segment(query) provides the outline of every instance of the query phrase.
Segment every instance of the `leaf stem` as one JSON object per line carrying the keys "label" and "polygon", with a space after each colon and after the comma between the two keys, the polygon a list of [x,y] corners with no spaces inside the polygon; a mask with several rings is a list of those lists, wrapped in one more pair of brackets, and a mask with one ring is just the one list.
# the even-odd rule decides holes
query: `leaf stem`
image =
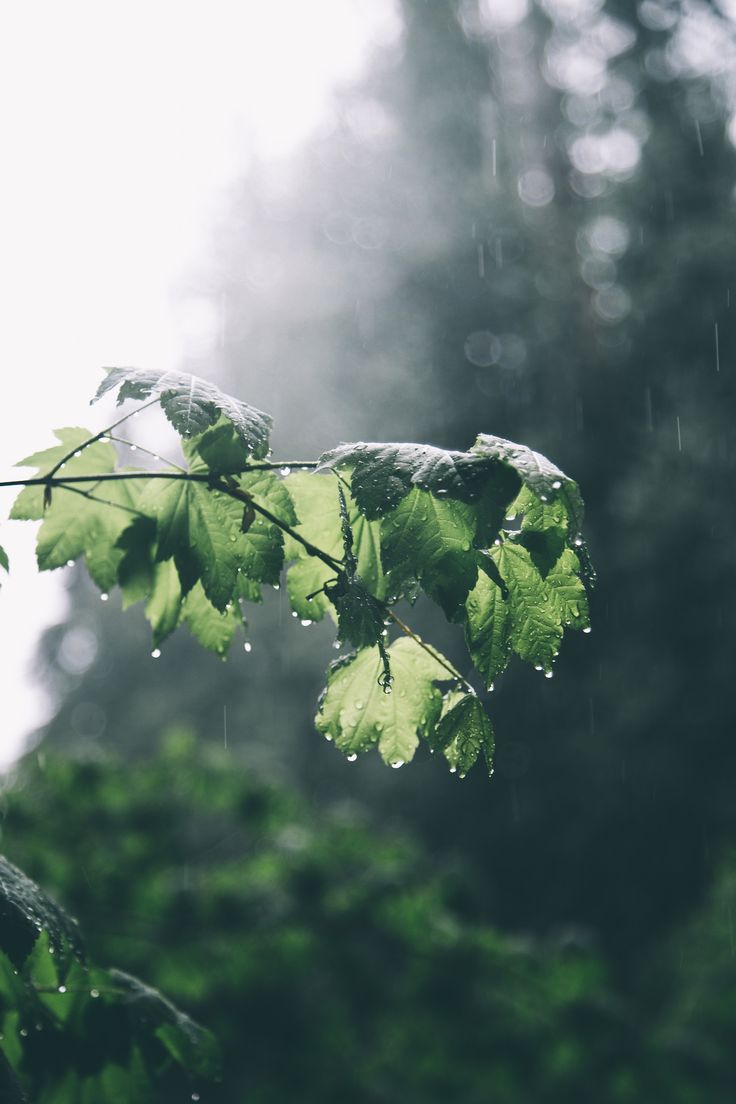
{"label": "leaf stem", "polygon": [[454,666],[419,637],[390,607],[386,607],[387,614],[401,630],[405,634],[414,641],[449,673],[453,679],[459,681],[468,693],[476,696],[475,690],[457,670]]}
{"label": "leaf stem", "polygon": [[134,415],[150,407],[159,401],[158,396],[147,403],[130,412],[86,440],[74,448],[59,460],[56,464],[47,474],[47,479],[51,479],[62,466],[79,452],[108,435],[111,431]]}

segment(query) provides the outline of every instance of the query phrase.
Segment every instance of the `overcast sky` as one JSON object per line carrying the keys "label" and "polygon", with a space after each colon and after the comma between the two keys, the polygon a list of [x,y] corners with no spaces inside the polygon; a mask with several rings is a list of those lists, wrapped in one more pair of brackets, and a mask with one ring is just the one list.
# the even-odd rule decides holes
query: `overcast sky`
{"label": "overcast sky", "polygon": [[[101,428],[105,411],[87,407],[104,364],[174,367],[197,322],[176,312],[171,293],[178,274],[195,263],[224,189],[253,160],[284,160],[326,116],[335,84],[358,75],[372,43],[397,34],[394,0],[279,0],[199,0],[193,3],[83,0],[15,4],[4,9],[0,38],[0,133],[3,167],[0,183],[0,380],[0,478],[12,478],[12,464],[28,453],[51,443],[51,429],[69,424]],[[39,577],[33,560],[33,524],[0,522],[0,542],[11,555],[11,574],[0,590],[0,652],[3,712],[0,764],[9,762],[21,747],[23,736],[42,720],[48,703],[28,671],[39,632],[64,613],[63,571]],[[14,493],[0,491],[0,519],[6,517]]]}

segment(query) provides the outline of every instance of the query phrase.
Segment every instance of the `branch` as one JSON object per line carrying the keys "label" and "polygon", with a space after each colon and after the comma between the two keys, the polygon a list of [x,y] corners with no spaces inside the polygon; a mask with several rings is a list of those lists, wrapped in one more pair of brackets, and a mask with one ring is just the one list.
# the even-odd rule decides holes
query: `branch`
{"label": "branch", "polygon": [[453,679],[459,681],[467,692],[476,697],[476,691],[461,674],[429,645],[425,642],[404,622],[393,611],[390,607],[386,606],[386,613],[402,631],[406,635],[414,641],[449,673]]}
{"label": "branch", "polygon": [[52,478],[61,467],[79,452],[106,436],[114,429],[134,415],[150,407],[159,401],[158,396],[145,404],[130,412],[88,439],[73,449],[58,461],[56,465],[47,474],[47,478]]}

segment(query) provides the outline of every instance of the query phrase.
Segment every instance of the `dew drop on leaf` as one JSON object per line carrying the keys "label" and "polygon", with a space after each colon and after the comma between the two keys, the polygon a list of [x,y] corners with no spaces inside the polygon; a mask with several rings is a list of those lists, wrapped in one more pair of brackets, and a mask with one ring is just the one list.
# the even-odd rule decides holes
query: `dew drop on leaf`
{"label": "dew drop on leaf", "polygon": [[287,476],[291,473],[291,469],[288,465],[280,468],[280,474],[283,476]]}
{"label": "dew drop on leaf", "polygon": [[552,488],[556,490],[560,489],[562,485],[561,481],[559,480],[555,480],[552,484]]}

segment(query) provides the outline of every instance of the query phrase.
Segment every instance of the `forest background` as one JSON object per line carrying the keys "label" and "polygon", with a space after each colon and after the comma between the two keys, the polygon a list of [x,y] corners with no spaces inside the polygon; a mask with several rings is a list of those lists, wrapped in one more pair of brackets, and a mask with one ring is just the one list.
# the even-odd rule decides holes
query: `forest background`
{"label": "forest background", "polygon": [[[348,764],[312,729],[313,704],[330,647],[330,632],[292,620],[280,591],[251,613],[252,650],[221,664],[180,631],[153,662],[146,623],[74,575],[69,617],[45,635],[41,659],[56,711],[4,788],[3,850],[82,919],[96,956],[149,979],[218,1034],[226,1051],[225,1100],[418,1101],[730,1101],[736,1088],[734,910],[736,906],[734,696],[727,628],[733,622],[734,248],[736,13],[729,4],[552,0],[533,5],[401,0],[401,36],[375,53],[366,76],[337,95],[334,124],[306,143],[286,181],[256,169],[233,190],[214,227],[208,256],[182,292],[212,302],[220,320],[218,341],[180,364],[275,415],[275,455],[311,459],[337,440],[414,440],[463,449],[483,430],[537,447],[580,482],[587,506],[586,530],[599,579],[592,603],[593,635],[566,643],[552,681],[511,669],[493,692],[497,771],[458,782],[421,754],[410,770],[389,772],[371,756]],[[458,663],[430,608],[416,617]]]}

